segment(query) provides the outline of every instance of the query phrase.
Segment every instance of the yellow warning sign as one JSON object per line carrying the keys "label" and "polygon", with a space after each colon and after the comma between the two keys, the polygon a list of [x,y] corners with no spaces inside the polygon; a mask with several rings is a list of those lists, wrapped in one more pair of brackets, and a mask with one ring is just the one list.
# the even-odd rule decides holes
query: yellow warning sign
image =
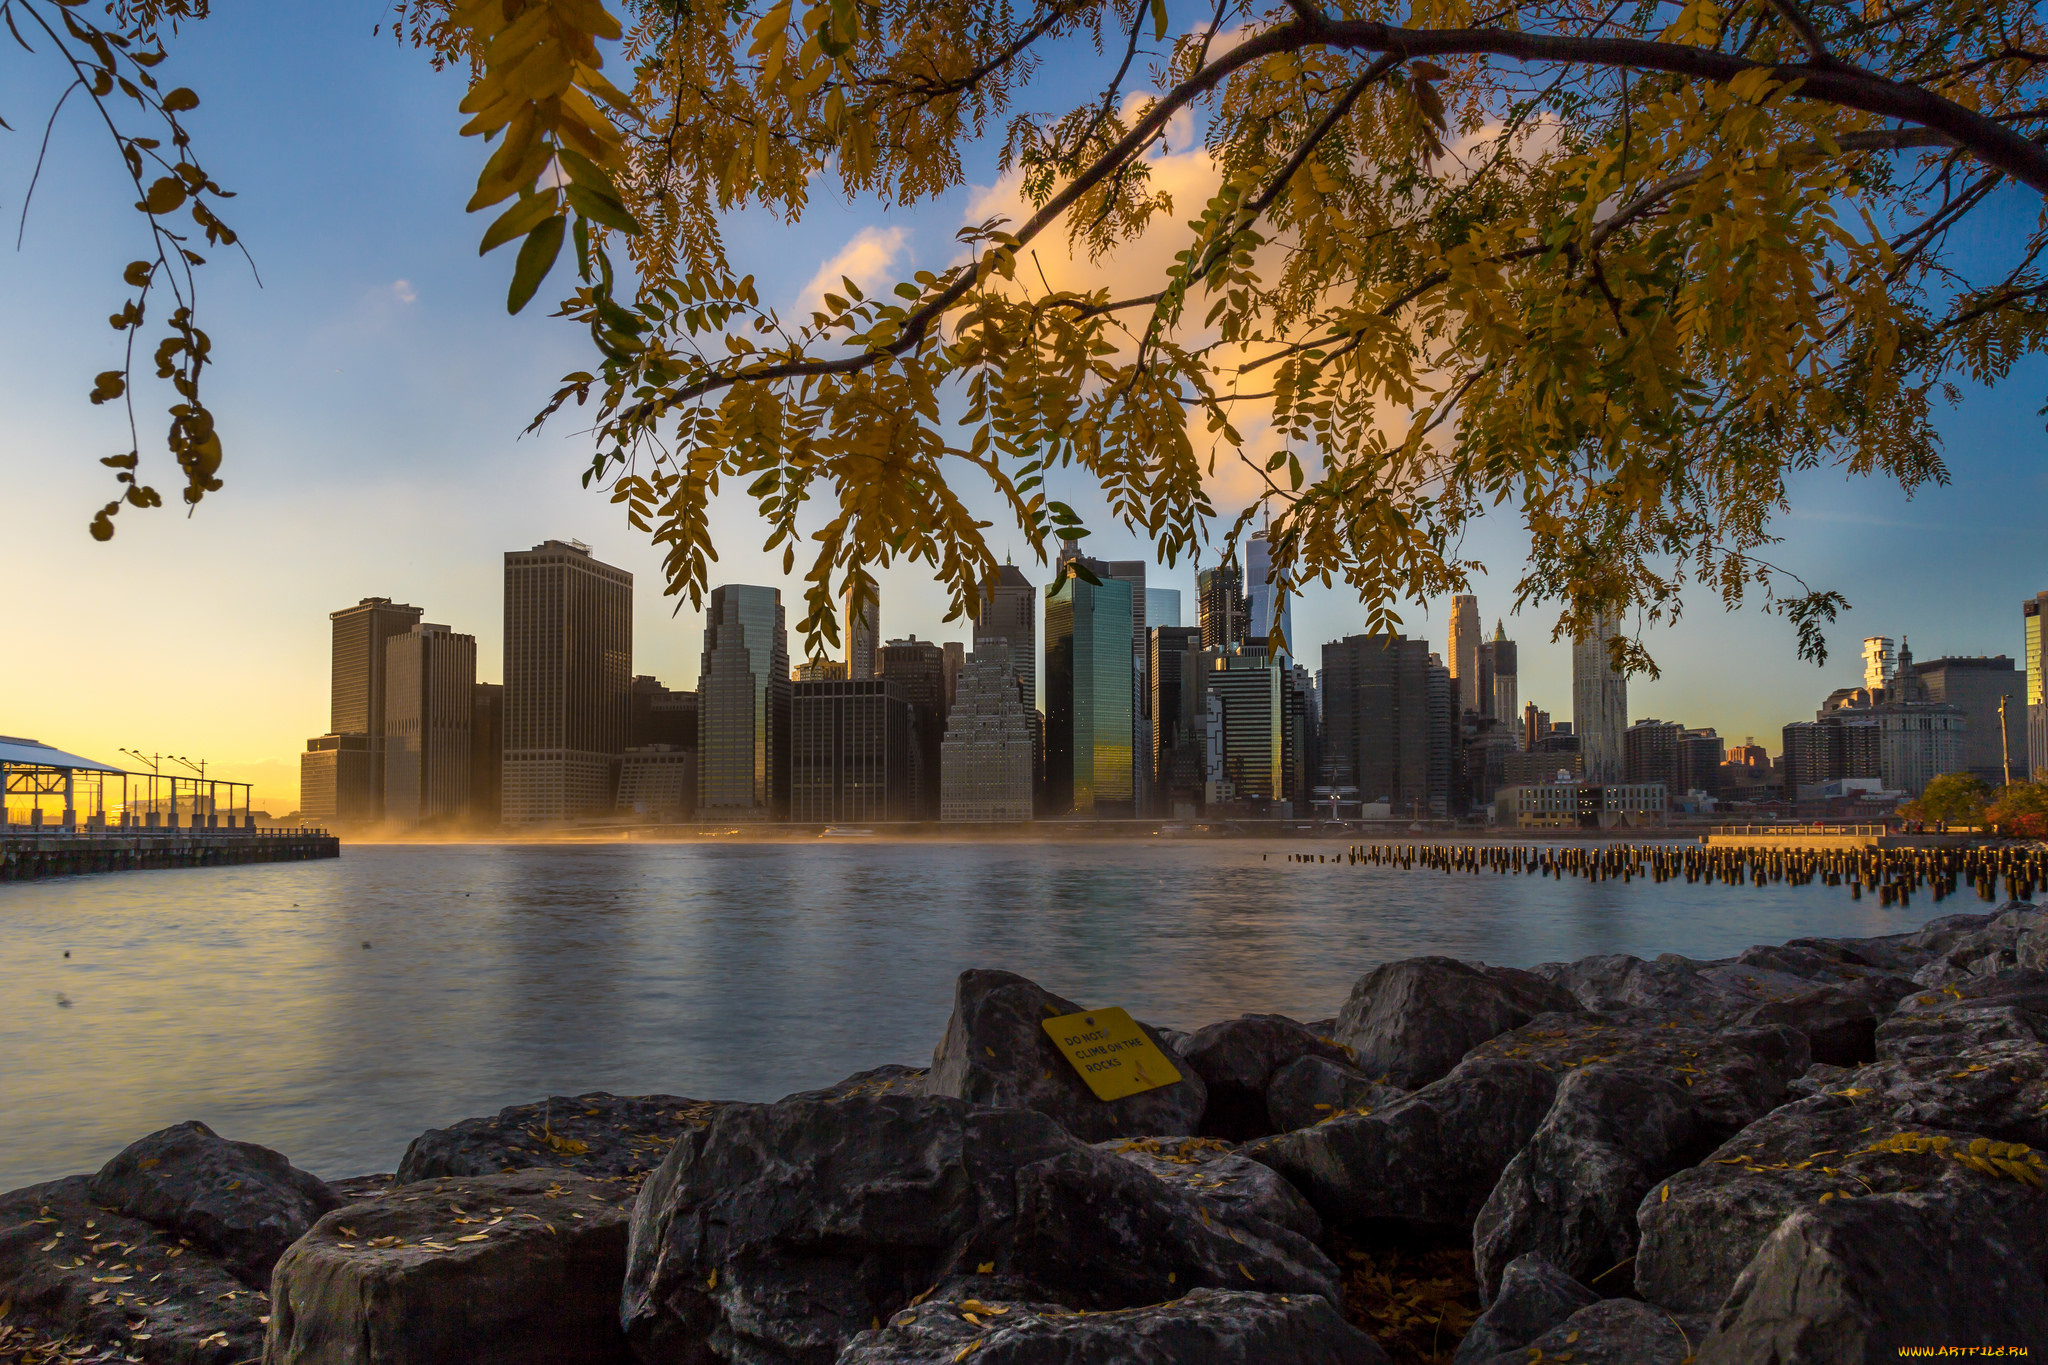
{"label": "yellow warning sign", "polygon": [[1181,1074],[1123,1008],[1109,1008],[1044,1019],[1044,1028],[1099,1100],[1110,1101],[1181,1081]]}

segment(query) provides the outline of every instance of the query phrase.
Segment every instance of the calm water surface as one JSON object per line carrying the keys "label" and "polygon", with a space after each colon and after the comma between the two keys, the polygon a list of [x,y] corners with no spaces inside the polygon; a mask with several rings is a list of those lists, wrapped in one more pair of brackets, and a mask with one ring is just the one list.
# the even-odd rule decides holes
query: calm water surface
{"label": "calm water surface", "polygon": [[1356,977],[1383,960],[1430,952],[1517,966],[1602,952],[1717,956],[1803,934],[1877,934],[1913,928],[1936,912],[1924,897],[1904,911],[1849,900],[1845,889],[1631,884],[1289,864],[1281,856],[1306,844],[1149,841],[1124,844],[352,845],[338,861],[145,872],[0,885],[0,1099],[9,1132],[0,1147],[0,1190],[95,1167],[137,1136],[188,1117],[273,1148],[329,1178],[390,1169],[419,1130],[544,1096],[593,1090],[766,1100],[885,1062],[924,1063],[944,1026],[955,973],[972,965],[1016,970],[1085,1005],[1123,1004],[1144,1019],[1185,1029],[1251,1010],[1311,1019],[1333,1015]]}

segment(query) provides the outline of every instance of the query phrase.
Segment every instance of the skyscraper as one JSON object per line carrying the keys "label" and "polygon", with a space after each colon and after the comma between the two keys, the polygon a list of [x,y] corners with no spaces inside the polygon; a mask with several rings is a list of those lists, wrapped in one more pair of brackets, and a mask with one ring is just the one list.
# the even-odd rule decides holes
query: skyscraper
{"label": "skyscraper", "polygon": [[[422,609],[375,597],[362,599],[357,606],[330,613],[332,628],[330,731],[318,748],[309,741],[307,757],[302,758],[302,787],[335,791],[333,810],[301,804],[310,819],[375,819],[383,815],[385,772],[385,735],[386,645],[391,638],[409,631],[422,618]],[[310,785],[305,777],[308,765],[323,770]],[[341,740],[341,736],[362,735],[362,743]],[[348,755],[347,762],[337,763],[335,755]]]}
{"label": "skyscraper", "polygon": [[502,684],[476,683],[472,690],[471,753],[471,817],[480,824],[495,825],[502,819],[502,782],[504,715],[504,689]]}
{"label": "skyscraper", "polygon": [[781,817],[789,807],[791,684],[788,668],[784,611],[776,588],[734,584],[713,588],[708,606],[699,682],[697,786],[697,810],[706,817],[763,822]]}
{"label": "skyscraper", "polygon": [[993,641],[964,660],[942,747],[942,789],[940,819],[951,822],[1026,822],[1033,817],[1033,730],[1005,641]]}
{"label": "skyscraper", "polygon": [[630,716],[632,574],[594,559],[581,542],[549,540],[528,551],[505,553],[504,630],[505,746],[502,817],[507,824],[530,824],[599,814],[613,807],[613,762],[627,747]]}
{"label": "skyscraper", "polygon": [[1286,707],[1284,669],[1268,661],[1262,651],[1249,649],[1240,653],[1216,656],[1204,678],[1207,750],[1205,796],[1208,802],[1264,803],[1287,800],[1285,754]]}
{"label": "skyscraper", "polygon": [[854,609],[852,588],[847,589],[842,600],[842,613],[846,635],[846,675],[849,680],[865,680],[876,676],[876,652],[881,644],[879,609],[879,588],[876,584],[871,596],[857,615]]}
{"label": "skyscraper", "polygon": [[421,623],[387,641],[384,731],[386,747],[384,803],[386,818],[404,828],[468,815],[472,796],[472,742],[475,701],[476,641],[472,635],[451,633],[446,626]]}
{"label": "skyscraper", "polygon": [[949,713],[957,694],[958,678],[965,662],[965,646],[961,641],[946,641],[942,646],[944,661],[945,704]]}
{"label": "skyscraper", "polygon": [[[1480,713],[1498,721],[1502,728],[1514,728],[1518,722],[1518,647],[1504,636],[1504,622],[1497,620],[1495,637],[1479,645]],[[1523,747],[1518,730],[1516,748]]]}
{"label": "skyscraper", "polygon": [[900,685],[884,677],[864,680],[798,681],[792,688],[790,736],[790,820],[805,823],[912,820],[919,816],[913,757],[913,710]]}
{"label": "skyscraper", "polygon": [[2048,647],[2048,641],[2044,641],[2042,608],[2048,604],[2048,591],[2022,604],[2024,636],[2025,696],[2025,722],[2029,774],[2048,766],[2048,686],[2044,686],[2044,667],[2048,667],[2048,659],[2044,659],[2044,647]]}
{"label": "skyscraper", "polygon": [[1347,761],[1362,802],[1387,802],[1393,815],[1416,818],[1432,812],[1432,713],[1430,689],[1430,655],[1426,642],[1397,635],[1353,635],[1322,646],[1322,743],[1326,752]]}
{"label": "skyscraper", "polygon": [[1628,727],[1626,677],[1612,666],[1608,641],[1619,635],[1619,622],[1605,615],[1599,620],[1596,634],[1573,644],[1573,728],[1579,740],[1585,781],[1598,784],[1624,781],[1625,751],[1623,737]]}
{"label": "skyscraper", "polygon": [[1484,701],[1480,685],[1479,649],[1482,632],[1476,595],[1462,594],[1453,596],[1448,663],[1456,691],[1457,711],[1481,712]]}
{"label": "skyscraper", "polygon": [[1093,569],[1101,583],[1091,585],[1068,566],[1049,589],[1046,602],[1047,776],[1051,814],[1134,814],[1132,619],[1131,585]]}
{"label": "skyscraper", "polygon": [[[1428,656],[1425,670],[1429,744],[1428,756],[1427,799],[1430,814],[1441,817],[1450,813],[1456,770],[1456,759],[1459,729],[1455,703],[1455,685],[1441,656],[1432,652]],[[1324,710],[1328,713],[1327,696]]]}
{"label": "skyscraper", "polygon": [[1220,559],[1216,567],[1197,571],[1197,587],[1203,648],[1229,652],[1244,642],[1246,630],[1246,607],[1241,572],[1235,557]]}
{"label": "skyscraper", "polygon": [[1178,627],[1182,625],[1181,612],[1181,590],[1149,587],[1145,591],[1145,617],[1148,631],[1163,626]]}
{"label": "skyscraper", "polygon": [[[1964,764],[1968,770],[1994,789],[2004,783],[2008,765],[2015,781],[2029,777],[2023,681],[2009,656],[1946,657],[1915,663],[1912,670],[1926,689],[1929,702],[1957,707],[1966,717]],[[2005,714],[2001,716],[1999,700],[2005,699]]]}
{"label": "skyscraper", "polygon": [[1160,625],[1149,629],[1148,678],[1152,739],[1152,788],[1155,806],[1170,815],[1177,806],[1197,806],[1202,799],[1204,730],[1202,717],[1206,683],[1200,628],[1196,626]]}
{"label": "skyscraper", "polygon": [[1002,641],[1007,647],[1011,667],[1021,683],[1027,710],[1040,707],[1037,663],[1038,641],[1037,625],[1038,595],[1036,588],[1013,564],[1003,564],[994,583],[985,591],[973,632],[973,651],[979,655],[991,641]]}
{"label": "skyscraper", "polygon": [[947,717],[944,652],[936,642],[918,640],[914,637],[890,641],[877,652],[877,675],[896,684],[912,709],[913,769],[916,791],[916,810],[910,818],[929,820],[939,817],[942,775],[941,752]]}
{"label": "skyscraper", "polygon": [[1872,636],[1863,641],[1864,687],[1873,691],[1889,686],[1897,668],[1897,658],[1893,640],[1888,637]]}
{"label": "skyscraper", "polygon": [[[1247,617],[1245,638],[1248,643],[1265,649],[1274,657],[1298,654],[1292,632],[1290,598],[1274,580],[1267,531],[1262,529],[1253,533],[1247,543],[1244,587]],[[1276,629],[1285,644],[1277,647],[1270,639]]]}

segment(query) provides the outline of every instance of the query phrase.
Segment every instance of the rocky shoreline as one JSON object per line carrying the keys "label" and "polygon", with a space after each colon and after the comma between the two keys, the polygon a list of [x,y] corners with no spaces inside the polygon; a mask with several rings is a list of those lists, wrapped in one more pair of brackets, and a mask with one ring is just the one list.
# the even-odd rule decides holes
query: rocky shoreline
{"label": "rocky shoreline", "polygon": [[431,1365],[467,1361],[687,1365],[1084,1365],[1551,1361],[1645,1365],[1890,1361],[1912,1346],[2048,1347],[2048,910],[2019,903],[1878,939],[1801,939],[1719,961],[1608,956],[1518,970],[1426,956],[1372,967],[1329,1020],[1249,1015],[1186,1033],[1144,1027],[1181,1070],[1180,1082],[1106,1103],[1093,1097],[1039,1024],[1081,1008],[1009,972],[966,971],[929,1067],[886,1066],[771,1104],[603,1094],[552,1098],[421,1134],[392,1175],[324,1183],[274,1152],[187,1123],[141,1138],[100,1170],[0,1195],[0,1361]]}

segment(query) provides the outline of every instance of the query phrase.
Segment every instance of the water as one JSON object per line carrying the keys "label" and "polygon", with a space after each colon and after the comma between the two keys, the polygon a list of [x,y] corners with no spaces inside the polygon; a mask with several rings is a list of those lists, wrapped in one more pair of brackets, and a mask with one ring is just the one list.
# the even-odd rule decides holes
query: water
{"label": "water", "polygon": [[187,1118],[277,1149],[326,1177],[390,1170],[418,1131],[544,1096],[593,1090],[766,1100],[885,1062],[925,1062],[949,1012],[953,977],[968,965],[1014,969],[1085,1005],[1125,1005],[1141,1018],[1186,1029],[1251,1010],[1315,1019],[1334,1014],[1355,978],[1380,961],[1429,952],[1518,966],[1600,952],[1726,956],[1750,944],[1809,934],[1879,934],[1913,928],[1936,912],[1926,897],[1904,911],[1849,900],[1845,889],[1632,884],[1290,864],[1282,856],[1310,845],[1149,840],[1124,843],[348,846],[339,861],[132,873],[0,885],[0,1112],[0,1190],[96,1167],[137,1136]]}

